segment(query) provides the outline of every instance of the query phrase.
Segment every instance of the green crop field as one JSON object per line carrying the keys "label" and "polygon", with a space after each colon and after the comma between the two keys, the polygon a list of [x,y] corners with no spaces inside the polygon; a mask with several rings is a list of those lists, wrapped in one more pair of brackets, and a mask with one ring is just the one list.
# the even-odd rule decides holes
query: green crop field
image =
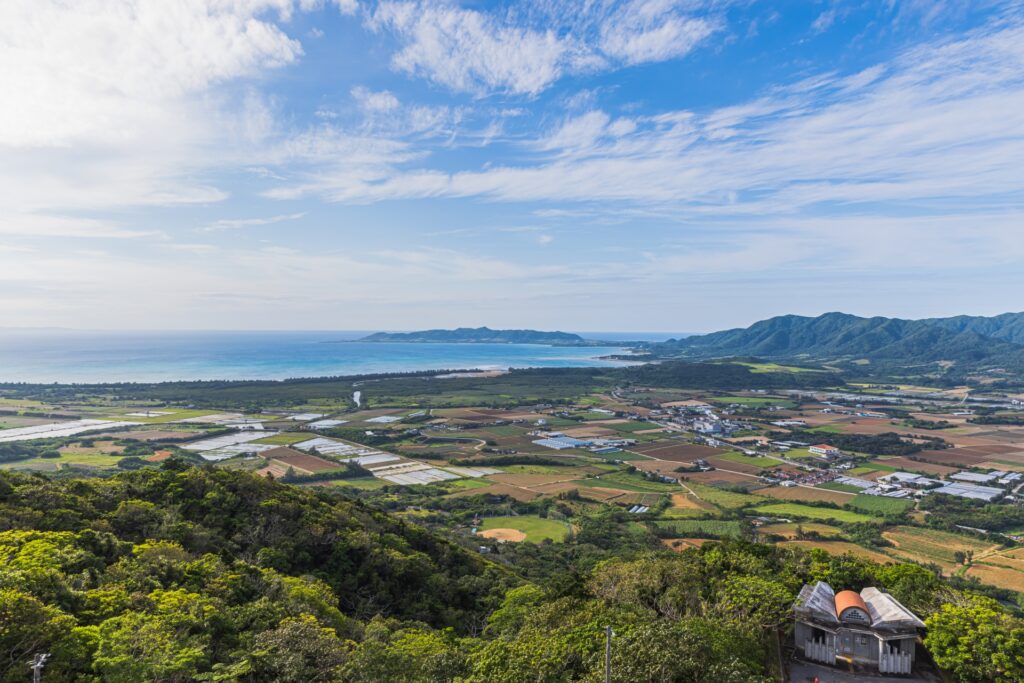
{"label": "green crop field", "polygon": [[796,503],[776,503],[756,507],[752,510],[759,514],[776,517],[797,517],[824,520],[834,520],[839,522],[862,523],[878,522],[878,518],[855,512],[849,510],[810,506]]}
{"label": "green crop field", "polygon": [[791,400],[779,398],[765,397],[725,396],[712,398],[713,402],[725,404],[734,404],[749,407],[757,407],[778,406],[786,408],[796,408],[798,404]]}
{"label": "green crop field", "polygon": [[315,437],[316,434],[291,432],[283,432],[259,439],[253,442],[258,444],[279,445],[290,445],[304,441],[307,441]]}
{"label": "green crop field", "polygon": [[1,469],[17,469],[49,471],[68,465],[78,465],[103,469],[116,468],[118,461],[123,457],[119,454],[109,454],[98,451],[83,451],[79,452],[61,452],[60,458],[43,458],[39,457],[18,461],[14,461],[0,465]]}
{"label": "green crop field", "polygon": [[881,514],[886,515],[893,515],[902,513],[915,506],[915,501],[911,499],[902,499],[868,495],[862,494],[858,494],[847,504],[850,506],[864,512]]}
{"label": "green crop field", "polygon": [[669,531],[680,536],[699,534],[716,537],[732,536],[737,537],[741,535],[741,523],[737,520],[697,519],[678,519],[674,520],[657,520],[654,525],[659,529]]}
{"label": "green crop field", "polygon": [[730,461],[762,468],[769,468],[781,465],[779,461],[771,458],[758,456],[748,456],[744,454],[735,452],[729,452],[716,457]]}
{"label": "green crop field", "polygon": [[479,529],[483,531],[494,529],[515,529],[522,532],[526,535],[526,541],[537,542],[547,539],[558,541],[564,540],[568,533],[568,525],[564,522],[540,517],[536,515],[520,515],[518,516],[492,517],[484,519]]}
{"label": "green crop field", "polygon": [[693,491],[699,499],[727,509],[739,508],[769,500],[761,496],[730,491],[715,487],[687,481],[685,483],[686,487]]}
{"label": "green crop field", "polygon": [[814,372],[819,370],[793,366],[782,365],[774,363],[761,363],[739,362],[735,364],[747,366],[754,373],[760,374],[782,372],[795,373]]}
{"label": "green crop field", "polygon": [[647,480],[640,476],[628,474],[623,472],[615,472],[607,474],[603,474],[598,477],[573,482],[590,487],[619,489],[628,491],[660,493],[667,492],[676,492],[680,490],[678,485],[664,482]]}

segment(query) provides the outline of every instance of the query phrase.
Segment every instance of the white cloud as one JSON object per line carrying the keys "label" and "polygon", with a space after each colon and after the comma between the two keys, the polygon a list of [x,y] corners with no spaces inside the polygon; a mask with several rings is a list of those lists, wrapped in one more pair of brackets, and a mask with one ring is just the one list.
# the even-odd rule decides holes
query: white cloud
{"label": "white cloud", "polygon": [[603,53],[628,64],[663,61],[684,56],[707,38],[717,28],[715,23],[702,18],[684,16],[674,13],[672,0],[640,0],[624,4],[605,21],[601,28],[600,48]]}
{"label": "white cloud", "polygon": [[716,31],[718,22],[688,14],[688,4],[671,0],[631,0],[624,2],[581,0],[561,0],[526,4],[502,15],[474,10],[432,0],[406,1],[384,0],[371,15],[370,26],[378,30],[388,29],[398,37],[403,47],[392,57],[395,69],[425,77],[451,89],[481,95],[494,91],[531,95],[537,95],[565,75],[682,57]]}
{"label": "white cloud", "polygon": [[652,208],[661,202],[693,216],[716,212],[751,214],[811,210],[819,204],[885,203],[939,205],[955,198],[973,202],[1001,202],[1000,196],[1024,189],[1021,161],[1024,157],[1024,24],[1006,22],[982,28],[961,38],[913,48],[891,61],[846,77],[829,74],[813,76],[789,87],[777,88],[752,101],[709,112],[676,111],[615,120],[599,109],[576,115],[526,146],[534,152],[518,163],[511,156],[502,164],[450,171],[409,164],[384,164],[373,179],[319,178],[330,197],[346,201],[375,201],[391,198],[482,196],[504,201],[635,202]]}
{"label": "white cloud", "polygon": [[827,31],[835,22],[838,16],[837,8],[831,8],[818,15],[811,25],[812,32],[821,33]]}
{"label": "white cloud", "polygon": [[384,113],[393,111],[399,107],[399,100],[393,93],[386,91],[374,92],[362,86],[357,86],[351,89],[352,96],[356,99],[363,110],[372,113]]}
{"label": "white cloud", "polygon": [[208,203],[222,200],[227,194],[209,180],[210,171],[236,162],[274,127],[268,107],[252,92],[238,96],[220,87],[295,62],[302,54],[301,45],[281,28],[295,11],[323,5],[305,0],[85,0],[12,0],[0,4],[0,77],[5,87],[0,102],[0,211],[9,234],[50,235],[69,233],[107,237],[139,232],[96,222],[53,218],[54,213],[69,216],[81,211],[123,210],[127,207]]}
{"label": "white cloud", "polygon": [[305,214],[305,212],[298,213],[255,218],[237,219],[219,219],[203,227],[199,230],[206,231],[235,230],[248,227],[268,225],[301,219]]}

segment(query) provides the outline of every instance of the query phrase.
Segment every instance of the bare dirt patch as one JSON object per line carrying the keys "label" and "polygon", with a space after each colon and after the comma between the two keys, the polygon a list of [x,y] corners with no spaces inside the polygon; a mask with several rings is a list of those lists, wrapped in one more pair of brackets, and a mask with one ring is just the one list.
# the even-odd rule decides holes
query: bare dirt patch
{"label": "bare dirt patch", "polygon": [[526,534],[520,530],[503,528],[499,528],[482,531],[479,531],[477,535],[487,538],[500,541],[517,542],[523,542],[526,538]]}

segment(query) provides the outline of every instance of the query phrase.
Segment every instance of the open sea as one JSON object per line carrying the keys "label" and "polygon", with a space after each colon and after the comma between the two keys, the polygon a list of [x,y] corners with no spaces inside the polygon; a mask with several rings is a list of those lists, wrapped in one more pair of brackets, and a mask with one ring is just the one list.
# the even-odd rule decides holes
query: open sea
{"label": "open sea", "polygon": [[[598,359],[602,356],[625,352],[621,347],[557,347],[510,344],[366,343],[353,341],[369,332],[130,332],[42,330],[0,330],[0,382],[61,383],[146,382],[189,380],[281,379],[290,378],[449,369],[497,369],[539,367],[585,367],[623,365],[619,362]],[[587,333],[585,337],[618,340],[662,339],[668,335],[608,333]]]}

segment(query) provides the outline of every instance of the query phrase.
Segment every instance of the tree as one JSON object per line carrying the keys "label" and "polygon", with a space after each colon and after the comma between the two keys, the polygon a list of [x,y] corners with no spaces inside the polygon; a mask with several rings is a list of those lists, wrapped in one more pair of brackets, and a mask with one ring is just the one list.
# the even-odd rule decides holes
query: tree
{"label": "tree", "polygon": [[298,617],[284,619],[277,628],[258,634],[254,642],[254,649],[249,658],[251,677],[245,680],[272,681],[283,683],[310,683],[334,681],[340,677],[340,669],[347,657],[347,646],[340,640],[332,629],[322,627],[314,616],[303,615]]}
{"label": "tree", "polygon": [[137,683],[142,680],[156,683],[183,683],[194,679],[206,660],[207,639],[194,636],[183,637],[170,616],[127,611],[123,615],[104,621],[99,628],[97,650],[94,659],[94,667],[107,683]]}
{"label": "tree", "polygon": [[720,604],[720,609],[736,626],[758,630],[778,628],[788,620],[795,595],[783,585],[775,581],[755,576],[734,576],[726,579],[723,585],[723,594]]}
{"label": "tree", "polygon": [[963,601],[942,605],[938,612],[927,618],[925,623],[928,630],[924,643],[940,667],[951,672],[963,683],[980,683],[984,682],[1005,683],[1024,680],[1024,622],[1005,613],[995,600],[980,596],[968,596]]}
{"label": "tree", "polygon": [[50,651],[54,646],[69,635],[74,625],[74,619],[56,608],[45,604],[31,595],[14,589],[0,589],[0,681],[24,680],[27,675],[26,661],[34,653]]}

